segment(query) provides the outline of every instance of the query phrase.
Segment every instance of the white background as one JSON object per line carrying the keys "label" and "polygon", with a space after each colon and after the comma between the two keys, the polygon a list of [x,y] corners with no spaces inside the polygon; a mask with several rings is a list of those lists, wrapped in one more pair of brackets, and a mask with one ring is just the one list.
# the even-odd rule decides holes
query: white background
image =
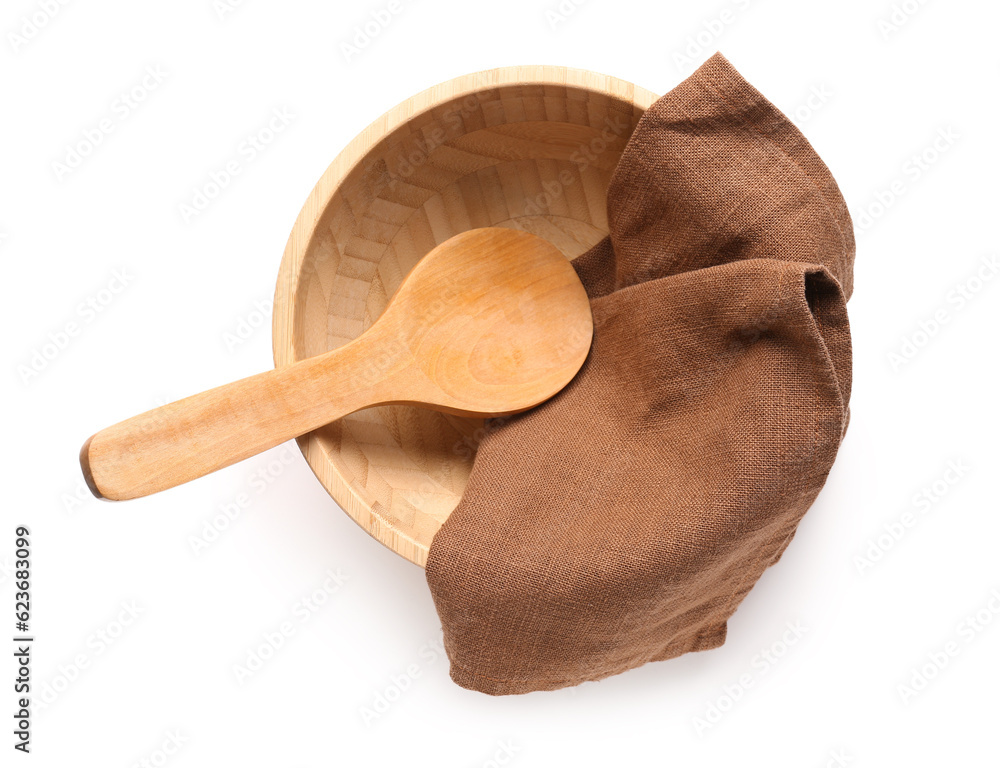
{"label": "white background", "polygon": [[[184,741],[169,766],[492,765],[588,765],[779,766],[996,765],[1000,628],[997,467],[997,366],[1000,278],[977,282],[982,258],[997,254],[998,6],[985,0],[894,4],[888,0],[667,2],[591,0],[576,6],[526,2],[485,3],[403,0],[389,25],[351,58],[341,47],[383,2],[342,3],[247,0],[222,17],[211,0],[151,4],[108,0],[64,3],[30,41],[15,39],[45,1],[7,0],[0,14],[0,257],[3,267],[3,522],[0,531],[2,657],[0,764],[128,766],[153,759],[171,732]],[[302,202],[328,163],[356,133],[390,107],[430,85],[469,72],[502,65],[550,63],[607,72],[663,94],[718,48],[762,92],[798,121],[843,188],[858,229],[856,292],[849,306],[856,348],[852,425],[827,485],[781,562],[767,573],[732,619],[726,646],[560,692],[493,698],[454,686],[436,644],[440,626],[422,572],[369,538],[332,501],[288,446],[153,498],[118,505],[79,499],[78,447],[92,432],[145,409],[270,367],[270,320],[254,304],[269,301],[285,240]],[[15,524],[32,527],[36,695],[59,688],[57,699],[34,715],[31,757],[13,752],[12,561]],[[179,208],[281,107],[295,119],[201,215],[185,222]],[[287,620],[295,631],[257,673],[238,682],[233,668]],[[232,525],[196,556],[190,539],[241,493],[250,501]],[[113,129],[78,167],[60,175],[53,165],[107,117]],[[29,378],[22,368],[73,320],[81,331]],[[116,101],[158,66],[166,75],[133,111]],[[129,283],[92,317],[77,308],[108,286],[117,268]],[[335,592],[303,623],[300,601],[324,586]],[[900,690],[925,663],[932,678],[914,698]],[[243,321],[259,327],[232,350],[224,341]],[[419,673],[397,698],[391,686],[413,664]],[[364,715],[386,691],[396,700],[373,720]],[[930,660],[950,643],[954,652],[940,671]],[[134,601],[139,617],[122,626],[122,604]],[[339,571],[349,579],[337,590],[324,574]],[[879,561],[859,568],[873,545]]]}

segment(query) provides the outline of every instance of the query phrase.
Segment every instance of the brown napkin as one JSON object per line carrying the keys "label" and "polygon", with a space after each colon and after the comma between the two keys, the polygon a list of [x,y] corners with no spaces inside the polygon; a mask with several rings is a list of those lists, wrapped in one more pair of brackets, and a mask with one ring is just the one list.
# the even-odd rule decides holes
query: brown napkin
{"label": "brown napkin", "polygon": [[606,677],[652,661],[722,645],[728,619],[766,568],[778,559],[827,477],[846,428],[851,381],[851,346],[845,302],[851,292],[855,243],[848,209],[829,171],[800,132],[718,54],[644,114],[613,176],[608,195],[610,237],[573,261],[592,298],[596,334],[590,356],[576,379],[558,396],[531,412],[493,424],[481,443],[464,498],[432,542],[426,574],[441,619],[453,679],[461,686],[492,694],[510,694],[563,687]]}

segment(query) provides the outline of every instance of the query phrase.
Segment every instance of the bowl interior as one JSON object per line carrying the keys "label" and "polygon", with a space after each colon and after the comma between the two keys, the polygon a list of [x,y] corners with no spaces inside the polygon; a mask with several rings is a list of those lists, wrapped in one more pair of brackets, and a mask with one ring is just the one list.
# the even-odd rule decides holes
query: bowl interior
{"label": "bowl interior", "polygon": [[[407,273],[432,248],[456,234],[477,227],[512,227],[544,237],[573,259],[607,235],[606,193],[610,176],[639,118],[656,96],[625,82],[587,72],[547,66],[486,71],[445,83],[404,102],[360,134],[332,164],[311,194],[292,232],[279,275],[274,312],[274,357],[278,367],[336,348],[361,334],[376,320]],[[411,561],[424,565],[431,539],[458,502],[467,483],[483,422],[405,406],[387,406],[358,412],[298,440],[313,471],[339,504],[370,534]]]}

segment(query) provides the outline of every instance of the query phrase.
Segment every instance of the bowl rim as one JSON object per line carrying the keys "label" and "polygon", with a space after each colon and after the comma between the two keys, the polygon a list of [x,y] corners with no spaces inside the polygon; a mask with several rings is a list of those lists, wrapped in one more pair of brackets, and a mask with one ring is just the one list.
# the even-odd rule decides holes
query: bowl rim
{"label": "bowl rim", "polygon": [[[430,87],[396,105],[371,123],[344,147],[322,174],[303,205],[290,232],[279,268],[273,302],[272,351],[276,369],[298,361],[294,354],[294,305],[300,285],[301,266],[319,221],[338,188],[379,142],[409,121],[448,102],[500,87],[523,85],[579,88],[619,99],[645,112],[658,97],[654,93],[623,79],[583,69],[551,65],[532,65],[495,68],[463,75]],[[312,432],[297,439],[300,450],[322,486],[355,522],[381,543],[422,568],[426,563],[428,547],[390,525],[373,511],[346,479],[326,458],[318,436]]]}

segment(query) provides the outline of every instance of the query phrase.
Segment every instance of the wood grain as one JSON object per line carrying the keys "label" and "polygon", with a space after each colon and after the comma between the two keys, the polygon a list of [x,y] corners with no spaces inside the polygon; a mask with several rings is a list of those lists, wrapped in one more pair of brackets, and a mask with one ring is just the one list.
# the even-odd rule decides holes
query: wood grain
{"label": "wood grain", "polygon": [[359,410],[376,405],[417,405],[459,416],[489,417],[519,413],[551,397],[574,377],[588,354],[593,329],[588,297],[573,268],[552,244],[532,234],[501,228],[481,228],[459,233],[431,251],[408,275],[380,317],[364,334],[337,349],[148,411],[97,433],[84,446],[80,459],[89,488],[104,499],[132,499],[180,485],[254,455]]}
{"label": "wood grain", "polygon": [[[428,251],[457,233],[477,227],[504,227],[534,233],[554,243],[569,259],[583,252],[607,235],[606,196],[609,179],[633,128],[657,95],[619,79],[576,69],[539,66],[504,68],[465,76],[421,92],[376,120],[346,147],[323,174],[305,203],[289,237],[279,273],[274,302],[273,337],[275,363],[280,367],[345,345],[372,325],[406,276]],[[482,421],[401,406],[387,406],[357,412],[299,439],[299,445],[317,477],[346,512],[368,533],[412,562],[424,565],[431,539],[461,498],[482,432]]]}

